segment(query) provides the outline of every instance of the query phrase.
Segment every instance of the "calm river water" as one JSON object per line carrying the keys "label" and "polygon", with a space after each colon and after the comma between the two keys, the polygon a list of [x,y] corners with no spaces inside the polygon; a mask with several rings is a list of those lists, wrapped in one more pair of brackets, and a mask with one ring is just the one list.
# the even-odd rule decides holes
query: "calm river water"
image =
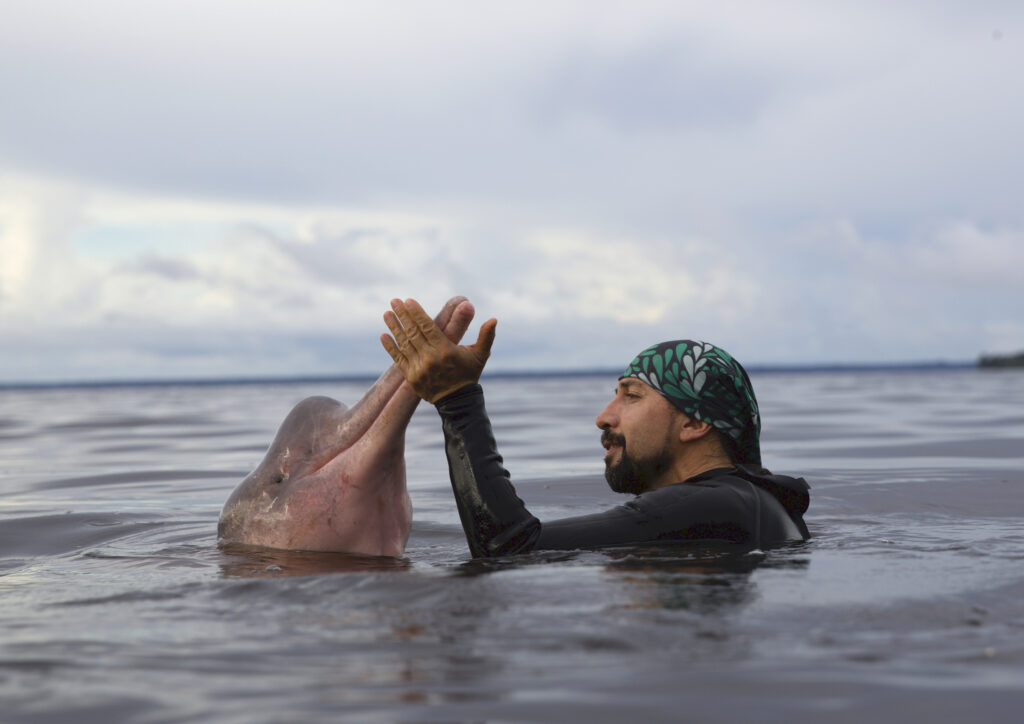
{"label": "calm river water", "polygon": [[[573,552],[471,562],[448,485],[439,420],[431,407],[422,405],[409,428],[407,458],[416,523],[402,559],[220,549],[215,534],[219,510],[232,488],[258,462],[290,406],[309,394],[325,394],[352,404],[369,382],[210,385],[0,390],[0,721],[224,722],[843,721],[1019,721],[1024,707],[1024,372],[959,370],[766,373],[752,375],[764,413],[764,462],[775,471],[806,476],[811,485],[810,543],[746,555],[686,549]],[[610,397],[615,376],[485,378],[485,391],[501,451],[522,499],[540,519],[595,512],[624,500],[606,490],[594,417]]]}

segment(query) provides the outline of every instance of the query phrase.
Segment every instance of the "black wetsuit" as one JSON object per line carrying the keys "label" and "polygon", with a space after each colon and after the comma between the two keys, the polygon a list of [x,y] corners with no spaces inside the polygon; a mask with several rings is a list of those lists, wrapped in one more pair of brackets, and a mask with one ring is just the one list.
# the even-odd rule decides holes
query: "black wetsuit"
{"label": "black wetsuit", "polygon": [[539,550],[592,548],[647,543],[667,543],[683,541],[718,541],[758,546],[810,537],[802,518],[809,504],[809,485],[801,478],[758,474],[737,466],[706,471],[681,483],[638,495],[628,502],[604,512],[542,523],[531,515],[517,495],[497,450],[480,385],[469,385],[437,401],[436,406],[442,418],[450,476],[464,530],[474,558]]}

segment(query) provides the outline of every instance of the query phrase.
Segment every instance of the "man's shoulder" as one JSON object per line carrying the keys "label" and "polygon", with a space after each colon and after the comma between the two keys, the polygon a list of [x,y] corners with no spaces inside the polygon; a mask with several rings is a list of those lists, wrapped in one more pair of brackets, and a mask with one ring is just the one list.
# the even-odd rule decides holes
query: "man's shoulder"
{"label": "man's shoulder", "polygon": [[734,500],[738,497],[744,497],[750,487],[746,481],[735,475],[724,473],[710,477],[684,481],[640,494],[631,502],[642,507],[649,505],[663,506],[677,504],[687,504],[696,500],[706,501],[719,500]]}
{"label": "man's shoulder", "polygon": [[[689,530],[694,526],[704,526],[714,523],[748,526],[751,520],[751,511],[756,509],[752,496],[751,486],[741,479],[733,476],[725,475],[699,481],[691,480],[667,486],[639,495],[625,505],[646,520],[656,521],[667,530]],[[687,534],[687,538],[717,538],[717,535]]]}

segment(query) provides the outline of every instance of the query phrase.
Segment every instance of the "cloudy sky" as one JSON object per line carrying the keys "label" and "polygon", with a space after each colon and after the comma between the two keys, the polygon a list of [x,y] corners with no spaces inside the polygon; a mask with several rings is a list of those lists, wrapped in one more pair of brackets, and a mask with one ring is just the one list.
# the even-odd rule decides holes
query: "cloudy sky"
{"label": "cloudy sky", "polygon": [[619,367],[648,343],[683,336],[715,341],[749,364],[973,360],[979,353],[1024,350],[1024,5],[1018,2],[527,2],[441,2],[0,0],[0,381],[364,373],[381,370],[388,360],[377,340],[389,298],[412,295],[433,309],[454,293],[469,296],[481,316],[500,319],[492,369]]}

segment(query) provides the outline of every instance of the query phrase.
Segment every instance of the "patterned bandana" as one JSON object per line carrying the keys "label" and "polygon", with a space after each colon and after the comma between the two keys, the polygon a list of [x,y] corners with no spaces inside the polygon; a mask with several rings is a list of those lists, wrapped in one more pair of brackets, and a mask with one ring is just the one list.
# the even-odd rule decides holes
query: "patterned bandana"
{"label": "patterned bandana", "polygon": [[620,378],[633,377],[641,380],[656,390],[687,416],[710,424],[736,441],[740,457],[739,463],[760,465],[759,433],[760,429],[759,409],[750,380],[744,368],[725,351],[711,344],[692,340],[674,340],[650,346],[634,358]]}

